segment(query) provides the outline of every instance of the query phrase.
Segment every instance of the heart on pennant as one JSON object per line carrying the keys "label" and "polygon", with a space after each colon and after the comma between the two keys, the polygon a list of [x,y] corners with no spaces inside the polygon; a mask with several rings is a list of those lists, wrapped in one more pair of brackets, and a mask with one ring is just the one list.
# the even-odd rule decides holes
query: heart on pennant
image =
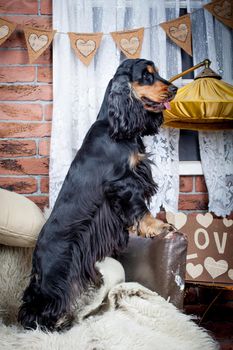
{"label": "heart on pennant", "polygon": [[30,46],[33,50],[33,51],[37,52],[47,45],[49,39],[47,35],[43,34],[39,36],[36,34],[34,33],[30,34],[30,35],[28,39]]}
{"label": "heart on pennant", "polygon": [[169,223],[173,225],[174,225],[177,230],[181,229],[186,223],[187,221],[187,216],[183,213],[176,213],[176,214],[169,212],[166,213],[166,218],[168,222]]}
{"label": "heart on pennant", "polygon": [[229,269],[228,273],[228,277],[232,280],[233,280],[233,269]]}
{"label": "heart on pennant", "polygon": [[9,27],[6,25],[4,25],[0,27],[0,39],[4,38],[5,37],[9,34]]}
{"label": "heart on pennant", "polygon": [[211,257],[207,257],[204,261],[204,266],[207,271],[213,279],[225,273],[228,269],[228,265],[227,261],[223,260],[220,260],[216,261]]}
{"label": "heart on pennant", "polygon": [[129,39],[123,38],[120,40],[120,44],[121,48],[127,52],[128,53],[132,55],[134,55],[137,51],[139,47],[140,43],[140,39],[139,41],[138,37],[134,36]]}
{"label": "heart on pennant", "polygon": [[88,56],[95,50],[96,46],[96,45],[95,41],[91,40],[85,41],[82,39],[78,39],[76,42],[76,46],[77,48],[83,56],[87,57]]}
{"label": "heart on pennant", "polygon": [[196,217],[197,222],[203,226],[203,227],[208,228],[213,221],[213,216],[209,213],[205,213],[207,214],[202,215],[204,214],[198,214]]}
{"label": "heart on pennant", "polygon": [[231,1],[226,0],[221,4],[216,4],[213,8],[213,10],[217,16],[227,19],[231,19],[232,11],[232,6],[230,2]]}
{"label": "heart on pennant", "polygon": [[203,270],[203,266],[200,264],[195,265],[191,262],[186,265],[186,270],[190,276],[194,279],[198,277],[202,274]]}
{"label": "heart on pennant", "polygon": [[187,38],[188,34],[188,26],[184,23],[180,23],[178,27],[174,26],[172,26],[169,28],[169,32],[171,36],[177,40],[182,41],[180,42],[185,42]]}
{"label": "heart on pennant", "polygon": [[233,220],[228,219],[224,218],[223,220],[223,224],[227,227],[229,227],[233,224]]}

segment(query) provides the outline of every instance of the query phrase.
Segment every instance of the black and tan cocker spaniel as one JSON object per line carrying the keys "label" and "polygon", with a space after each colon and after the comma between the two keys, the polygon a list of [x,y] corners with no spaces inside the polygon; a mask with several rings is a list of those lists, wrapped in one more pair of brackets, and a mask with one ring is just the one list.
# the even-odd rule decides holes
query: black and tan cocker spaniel
{"label": "black and tan cocker spaniel", "polygon": [[33,256],[31,277],[30,282],[23,295],[23,302],[20,309],[18,318],[23,327],[33,329],[39,325],[43,329],[52,330],[59,330],[67,326],[72,321],[72,311],[78,296],[91,284],[101,285],[101,275],[95,267],[95,262],[113,254],[127,246],[129,228],[133,227],[140,236],[151,237],[169,229],[168,225],[156,219],[151,215],[147,205],[156,191],[157,186],[152,177],[150,162],[146,153],[142,138],[145,135],[155,135],[163,121],[162,111],[168,106],[169,102],[175,95],[177,88],[159,76],[158,71],[152,62],[144,59],[130,59],[124,61],[117,70],[113,78],[108,85],[100,111],[96,121],[91,127],[86,136],[81,147],[71,165],[50,216],[40,233]]}

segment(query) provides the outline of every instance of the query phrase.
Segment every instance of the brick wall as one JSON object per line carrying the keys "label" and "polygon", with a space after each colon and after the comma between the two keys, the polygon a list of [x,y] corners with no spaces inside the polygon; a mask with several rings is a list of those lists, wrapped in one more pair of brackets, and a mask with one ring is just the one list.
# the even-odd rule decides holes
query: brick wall
{"label": "brick wall", "polygon": [[208,195],[206,186],[204,178],[204,176],[181,176],[180,179],[180,187],[179,206],[179,210],[184,211],[207,211],[208,209]]}
{"label": "brick wall", "polygon": [[[18,24],[17,30],[0,48],[0,167],[0,187],[8,189],[25,195],[43,208],[48,202],[48,186],[49,146],[52,111],[52,66],[51,47],[33,64],[29,65],[25,39],[22,31],[21,24],[48,29],[52,28],[52,0],[0,0],[0,16]],[[206,188],[202,177],[182,176],[180,186],[180,196],[179,209],[184,211],[195,210],[206,211],[208,198]]]}
{"label": "brick wall", "polygon": [[43,208],[48,202],[48,192],[49,146],[51,126],[52,106],[52,64],[51,47],[33,64],[29,64],[24,36],[21,25],[26,25],[48,29],[52,28],[52,0],[0,0],[0,16],[18,24],[17,29],[0,48],[0,163],[0,187],[8,189],[25,195]]}

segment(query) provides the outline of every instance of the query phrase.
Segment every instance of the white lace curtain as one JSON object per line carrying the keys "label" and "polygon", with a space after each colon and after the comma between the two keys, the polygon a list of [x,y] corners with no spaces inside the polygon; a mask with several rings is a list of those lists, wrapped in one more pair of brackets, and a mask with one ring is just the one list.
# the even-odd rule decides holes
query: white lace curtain
{"label": "white lace curtain", "polygon": [[[216,132],[199,132],[199,141],[202,166],[208,190],[209,198],[209,210],[219,216],[225,216],[229,214],[233,211],[233,131],[218,131]],[[211,60],[211,68],[222,76],[223,80],[233,85],[233,31],[217,20],[207,11],[201,9],[191,14],[193,42],[193,51],[194,65],[207,57]],[[204,4],[210,1],[203,1]]]}
{"label": "white lace curtain", "polygon": [[[54,59],[53,63],[54,83],[54,106],[51,145],[50,164],[50,206],[52,207],[55,201],[73,157],[80,146],[85,135],[90,126],[95,120],[107,85],[120,62],[124,58],[116,47],[109,33],[113,31],[136,28],[143,26],[145,30],[141,58],[152,59],[159,68],[161,76],[168,78],[181,72],[181,50],[167,38],[165,33],[157,24],[178,17],[181,3],[188,7],[188,12],[201,6],[205,1],[189,0],[185,1],[151,0],[93,0],[53,0],[53,27],[60,32],[105,32],[100,48],[91,64],[87,67],[77,59],[71,48],[68,36],[60,34],[55,36],[54,43]],[[155,180],[159,186],[159,191],[152,201],[151,208],[153,215],[157,213],[162,205],[168,210],[177,212],[179,189],[179,166],[178,151],[179,129],[162,129],[159,135],[144,139],[156,165],[152,169]],[[209,52],[217,57],[217,51],[212,51],[213,43],[210,39],[211,30],[207,35]],[[205,45],[202,54],[206,57],[206,49]],[[228,63],[221,57],[224,67]],[[229,58],[233,54],[227,49]],[[200,34],[197,30],[197,40]],[[207,180],[208,189],[211,190]],[[201,25],[197,20],[197,26]],[[194,57],[198,61],[200,57]],[[205,159],[201,150],[203,160]]]}
{"label": "white lace curtain", "polygon": [[[105,90],[116,69],[123,58],[109,34],[112,31],[136,28],[143,26],[145,30],[141,58],[152,59],[159,68],[161,76],[168,78],[181,71],[181,57],[179,48],[166,39],[166,34],[157,24],[179,16],[179,1],[174,1],[170,8],[166,8],[166,1],[142,0],[53,0],[53,27],[61,32],[91,32],[100,31],[105,33],[101,43],[101,47],[92,63],[87,68],[75,56],[70,47],[68,35],[56,35],[54,41],[54,105],[50,163],[50,204],[52,208],[70,164],[86,133],[90,126],[95,120],[102,101]],[[178,163],[178,146],[179,130],[162,130],[159,136],[146,139],[147,143],[156,164],[153,168],[154,177],[159,185],[159,192],[152,204],[152,209],[155,214],[162,204],[169,208],[177,209],[179,186]]]}

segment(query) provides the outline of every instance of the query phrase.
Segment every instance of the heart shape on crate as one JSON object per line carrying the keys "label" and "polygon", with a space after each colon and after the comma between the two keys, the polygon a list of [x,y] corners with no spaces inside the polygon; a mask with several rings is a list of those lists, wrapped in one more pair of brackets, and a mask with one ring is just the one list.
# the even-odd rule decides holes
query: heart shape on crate
{"label": "heart shape on crate", "polygon": [[95,41],[91,40],[86,41],[82,39],[78,39],[76,42],[76,46],[77,48],[83,56],[87,57],[88,56],[95,50],[96,46],[96,45]]}
{"label": "heart shape on crate", "polygon": [[128,53],[132,55],[136,53],[138,48],[139,48],[140,42],[140,40],[136,36],[134,37],[129,38],[131,39],[122,38],[120,41],[120,46]]}
{"label": "heart shape on crate", "polygon": [[203,226],[203,227],[208,228],[211,224],[213,222],[213,218],[212,214],[208,213],[204,214],[198,214],[196,217],[197,222]]}
{"label": "heart shape on crate", "polygon": [[231,19],[232,13],[232,5],[229,0],[225,0],[222,4],[216,4],[213,8],[214,13],[220,17],[227,19]]}
{"label": "heart shape on crate", "polygon": [[187,38],[189,30],[188,31],[188,26],[184,23],[180,23],[178,27],[174,26],[172,26],[169,28],[169,32],[172,37],[182,42],[185,42]]}
{"label": "heart shape on crate", "polygon": [[223,224],[227,227],[229,227],[233,224],[233,220],[228,219],[224,218],[223,220]]}
{"label": "heart shape on crate", "polygon": [[0,39],[1,39],[7,36],[8,35],[10,30],[8,26],[6,25],[4,25],[0,27]]}
{"label": "heart shape on crate", "polygon": [[204,261],[204,266],[207,271],[213,279],[225,273],[228,269],[228,265],[227,261],[223,260],[220,260],[216,261],[211,257],[207,257]]}
{"label": "heart shape on crate", "polygon": [[173,225],[174,225],[177,230],[181,229],[186,223],[187,221],[187,216],[183,213],[175,213],[167,212],[166,215],[167,222]]}
{"label": "heart shape on crate", "polygon": [[233,280],[233,269],[229,269],[228,273],[228,277],[232,280]]}
{"label": "heart shape on crate", "polygon": [[186,270],[189,275],[194,279],[198,277],[202,274],[203,270],[203,266],[200,264],[195,265],[191,262],[186,265]]}
{"label": "heart shape on crate", "polygon": [[46,46],[49,40],[48,36],[44,34],[43,34],[39,36],[37,34],[33,33],[29,36],[28,40],[29,44],[33,51],[37,52]]}

